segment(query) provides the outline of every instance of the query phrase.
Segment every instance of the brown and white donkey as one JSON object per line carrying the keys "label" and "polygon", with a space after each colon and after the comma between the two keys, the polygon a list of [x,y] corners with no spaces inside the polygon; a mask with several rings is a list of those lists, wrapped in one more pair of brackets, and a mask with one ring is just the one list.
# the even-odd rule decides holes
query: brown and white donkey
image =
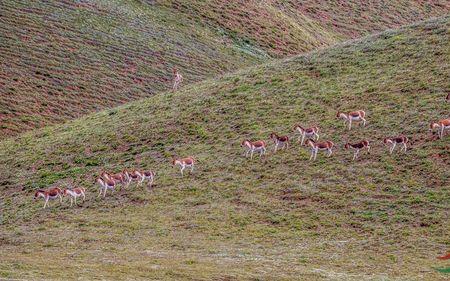
{"label": "brown and white donkey", "polygon": [[54,200],[55,199],[59,198],[60,199],[60,203],[62,203],[62,191],[60,188],[56,187],[52,188],[51,188],[44,190],[45,189],[40,189],[35,192],[34,199],[43,198],[45,202],[43,208],[46,208],[50,199]]}
{"label": "brown and white donkey", "polygon": [[311,139],[307,139],[305,144],[311,147],[311,155],[309,160],[316,160],[317,155],[319,150],[322,151],[327,151],[327,155],[328,157],[331,156],[333,147],[334,147],[334,143],[330,141],[319,142],[319,143],[316,142]]}
{"label": "brown and white donkey", "polygon": [[260,140],[261,141],[257,141],[243,140],[241,144],[245,149],[244,156],[247,158],[250,152],[250,157],[252,160],[254,152],[258,152],[260,153],[260,157],[266,153],[266,144],[264,141]]}
{"label": "brown and white donkey", "polygon": [[360,150],[365,149],[367,149],[368,154],[370,151],[370,145],[368,140],[363,140],[359,142],[351,144],[352,143],[347,142],[344,147],[346,149],[351,149],[355,150],[354,153],[352,161],[358,158]]}
{"label": "brown and white donkey", "polygon": [[361,121],[363,122],[362,125],[365,126],[366,122],[365,115],[366,117],[366,115],[365,111],[361,110],[357,110],[359,111],[353,111],[348,113],[338,112],[337,113],[336,117],[342,119],[344,119],[344,126],[348,121],[348,128],[350,131],[352,123],[353,122],[357,121]]}

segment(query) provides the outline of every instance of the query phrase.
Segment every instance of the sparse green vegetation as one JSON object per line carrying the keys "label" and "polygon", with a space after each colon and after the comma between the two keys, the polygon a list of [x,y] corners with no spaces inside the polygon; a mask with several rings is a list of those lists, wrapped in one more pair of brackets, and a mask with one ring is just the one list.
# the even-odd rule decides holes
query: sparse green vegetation
{"label": "sparse green vegetation", "polygon": [[259,54],[261,49],[274,57],[281,57],[313,50],[331,45],[346,39],[354,38],[421,20],[444,15],[450,11],[450,4],[445,1],[432,2],[414,1],[373,1],[369,4],[363,1],[353,0],[343,2],[322,0],[293,1],[288,0],[252,1],[231,0],[227,1],[214,0],[208,1],[193,0],[189,1],[177,0],[163,0],[158,3],[194,19],[205,26],[218,28],[220,33],[232,39],[235,44],[248,46],[255,50],[254,53]]}
{"label": "sparse green vegetation", "polygon": [[[448,220],[450,147],[448,137],[437,141],[428,131],[428,122],[448,115],[450,104],[441,102],[450,88],[449,66],[450,18],[445,17],[342,44],[329,49],[249,68],[187,87],[176,93],[165,93],[58,125],[33,131],[0,143],[0,177],[2,204],[1,249],[0,277],[9,278],[40,279],[110,279],[207,280],[322,280],[439,280],[445,276],[432,267],[445,267],[434,257],[449,249]],[[239,144],[243,138],[266,139],[271,131],[289,134],[293,124],[299,122],[306,125],[320,125],[322,139],[331,139],[339,146],[332,158],[326,159],[320,154],[316,162],[308,162],[309,150],[298,145],[260,161],[244,159]],[[95,177],[102,169],[118,171],[126,167],[151,168],[157,172],[156,185],[151,191],[134,187],[114,194],[104,200],[96,199]],[[51,183],[80,185],[88,189],[88,199],[76,209],[53,202],[50,209],[42,210],[42,205],[32,201],[32,189]],[[368,127],[348,131],[334,118],[337,110],[364,109],[367,113]],[[388,155],[381,142],[385,135],[405,134],[410,137],[412,148],[405,154]],[[363,153],[357,162],[350,162],[352,154],[342,149],[343,142],[353,138],[367,138],[373,142],[371,154]],[[182,179],[169,163],[172,156],[194,155],[198,162],[197,171]]]}
{"label": "sparse green vegetation", "polygon": [[[445,1],[372,1],[369,6],[363,1],[280,1],[276,0],[264,1],[196,1],[163,0],[151,1],[114,0],[60,1],[34,1],[4,0],[0,8],[0,59],[2,63],[0,70],[0,140],[28,130],[58,123],[165,91],[170,87],[173,67],[177,67],[185,78],[183,86],[273,59],[327,47],[341,41],[432,17],[446,15],[450,10],[450,5]],[[326,69],[322,69],[312,75],[323,72],[334,75]],[[391,40],[403,40],[399,37]]]}
{"label": "sparse green vegetation", "polygon": [[224,44],[223,37],[215,31],[160,5],[125,0],[71,1],[40,1],[26,2],[14,0],[2,1],[0,13],[0,58],[3,66],[0,70],[0,101],[1,139],[31,129],[79,117],[85,114],[153,95],[171,88],[172,68],[176,66],[183,74],[187,84],[267,60],[263,55],[241,51],[240,47],[230,44]]}

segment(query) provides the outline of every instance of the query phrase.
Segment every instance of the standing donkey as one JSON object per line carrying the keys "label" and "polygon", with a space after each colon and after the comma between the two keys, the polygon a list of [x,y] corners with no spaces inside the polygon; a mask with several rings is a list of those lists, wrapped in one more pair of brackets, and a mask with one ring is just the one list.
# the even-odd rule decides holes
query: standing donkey
{"label": "standing donkey", "polygon": [[359,155],[359,151],[362,149],[367,149],[368,154],[370,151],[370,146],[369,141],[365,140],[360,141],[360,142],[352,144],[348,142],[345,144],[344,148],[347,149],[353,149],[355,150],[354,155],[352,160],[353,160],[357,159]]}
{"label": "standing donkey", "polygon": [[42,197],[42,199],[43,197],[45,202],[43,208],[45,209],[47,206],[50,199],[55,199],[59,198],[60,199],[60,203],[62,203],[62,191],[60,188],[56,187],[52,188],[50,188],[46,190],[40,189],[35,192],[34,198],[35,200]]}
{"label": "standing donkey", "polygon": [[287,136],[278,136],[276,133],[272,132],[269,137],[274,141],[275,149],[274,147],[274,152],[276,152],[279,146],[282,149],[288,149],[289,147],[289,137]]}
{"label": "standing donkey", "polygon": [[407,144],[409,141],[409,139],[407,137],[403,136],[400,136],[396,137],[389,137],[384,139],[383,142],[386,145],[390,147],[389,152],[390,150],[390,154],[392,154],[397,144],[402,146],[401,150],[400,148],[400,153],[403,149],[405,153],[407,150]]}
{"label": "standing donkey", "polygon": [[365,126],[366,122],[365,115],[366,117],[366,115],[365,111],[361,110],[357,110],[359,111],[353,111],[348,113],[338,112],[337,113],[336,117],[340,119],[344,119],[344,126],[348,121],[348,129],[351,130],[352,122],[358,121],[362,121],[363,122],[362,125]]}
{"label": "standing donkey", "polygon": [[85,194],[85,189],[81,187],[77,187],[79,188],[68,189],[64,189],[63,194],[65,196],[70,196],[71,208],[73,204],[73,203],[74,201],[76,206],[77,204],[77,198],[82,196],[84,201],[86,197]]}
{"label": "standing donkey", "polygon": [[294,128],[294,132],[298,132],[300,135],[298,139],[299,143],[300,141],[303,146],[305,138],[306,139],[312,138],[314,141],[318,141],[319,140],[319,136],[318,131],[319,133],[319,128],[317,127],[304,128],[300,125],[296,125]]}
{"label": "standing donkey", "polygon": [[450,130],[450,119],[443,119],[437,122],[432,122],[430,125],[430,131],[431,131],[436,128],[438,128],[438,136],[441,140],[444,135],[445,131],[446,130]]}
{"label": "standing donkey", "polygon": [[332,150],[334,146],[334,143],[330,141],[326,141],[317,143],[311,139],[307,139],[305,144],[311,147],[311,155],[309,160],[316,160],[317,155],[319,150],[326,151],[327,151],[327,155],[329,158],[332,154]]}
{"label": "standing donkey", "polygon": [[186,167],[190,167],[190,172],[192,173],[194,169],[194,167],[195,159],[192,157],[186,157],[188,158],[174,159],[172,161],[173,166],[175,166],[179,165],[180,167],[180,171],[182,176],[184,176],[184,171]]}
{"label": "standing donkey", "polygon": [[260,159],[266,152],[266,143],[263,141],[255,141],[253,142],[249,140],[244,140],[241,144],[241,146],[245,147],[244,157],[248,157],[248,156],[250,152],[250,157],[252,160],[254,152],[260,152]]}
{"label": "standing donkey", "polygon": [[173,71],[174,76],[173,81],[173,91],[176,91],[179,87],[179,86],[183,80],[183,76],[180,74],[176,68],[174,68]]}

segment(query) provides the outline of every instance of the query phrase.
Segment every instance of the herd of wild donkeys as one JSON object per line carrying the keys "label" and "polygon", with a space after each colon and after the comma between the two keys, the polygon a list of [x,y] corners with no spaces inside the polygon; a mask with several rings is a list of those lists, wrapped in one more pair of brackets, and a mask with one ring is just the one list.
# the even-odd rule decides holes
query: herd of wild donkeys
{"label": "herd of wild donkeys", "polygon": [[[100,187],[98,196],[105,197],[108,189],[113,190],[118,186],[127,187],[133,182],[137,182],[138,186],[147,180],[149,188],[153,183],[155,175],[154,171],[124,170],[122,172],[113,174],[106,172],[102,172],[96,180]],[[334,143],[330,141],[326,141],[318,142],[319,138],[319,127],[304,128],[298,124],[294,128],[294,132],[299,134],[298,141],[303,145],[304,143],[311,148],[311,153],[310,160],[315,160],[319,151],[327,151],[327,156],[331,156]],[[34,198],[43,198],[45,201],[44,208],[46,208],[50,199],[55,199],[59,198],[62,204],[62,196],[70,196],[71,206],[76,202],[78,197],[85,199],[85,188],[79,187],[61,190],[58,186],[45,190],[40,189],[36,192]],[[245,157],[253,158],[254,153],[259,152],[260,157],[266,153],[267,147],[265,141],[261,140],[257,141],[244,140],[241,144],[245,149]],[[351,130],[352,122],[361,122],[364,127],[366,123],[366,113],[362,110],[346,113],[338,112],[336,117],[344,120],[344,127],[348,122],[348,129]],[[389,152],[392,154],[397,145],[401,146],[401,150],[407,151],[408,138],[406,136],[386,137],[383,142],[389,147]],[[358,158],[360,150],[365,149],[370,152],[370,144],[368,140],[363,140],[356,143],[345,143],[344,148],[354,150],[353,160]],[[430,123],[430,130],[438,129],[438,133],[439,139],[443,137],[446,130],[450,130],[450,118]],[[185,169],[188,168],[193,172],[195,159],[192,157],[178,159],[174,159],[172,163],[175,166],[179,166],[182,177]],[[283,149],[289,147],[289,136],[279,136],[275,133],[271,133],[270,137],[274,142],[274,153],[279,148]],[[450,93],[447,98],[450,102]]]}

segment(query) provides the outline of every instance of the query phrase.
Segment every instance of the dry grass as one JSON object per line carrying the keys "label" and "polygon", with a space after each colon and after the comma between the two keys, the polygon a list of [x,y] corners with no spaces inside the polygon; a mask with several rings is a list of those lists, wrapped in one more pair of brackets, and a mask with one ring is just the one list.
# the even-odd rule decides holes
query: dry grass
{"label": "dry grass", "polygon": [[184,13],[188,18],[192,18],[206,26],[220,28],[224,34],[228,35],[236,40],[258,48],[275,57],[284,57],[288,55],[297,54],[332,45],[340,41],[352,38],[357,38],[366,35],[433,17],[446,15],[450,10],[450,4],[446,1],[369,1],[328,1],[324,0],[298,1],[275,0],[259,1],[234,0],[226,1],[215,0],[211,1],[198,1],[168,0],[158,2],[165,4],[168,8]]}
{"label": "dry grass", "polygon": [[360,1],[348,1],[346,5],[333,1],[137,1],[128,0],[33,1],[3,0],[0,12],[0,116],[1,139],[29,130],[79,117],[88,113],[112,107],[165,91],[170,87],[173,67],[177,67],[185,77],[185,85],[269,60],[274,57],[283,57],[329,46],[337,42],[434,16],[444,15],[450,11],[449,5],[445,1],[429,3],[422,1],[372,1],[373,5],[367,6]]}
{"label": "dry grass", "polygon": [[134,1],[38,1],[28,2],[10,0],[2,2],[0,13],[0,59],[2,63],[0,70],[0,115],[2,138],[35,128],[82,116],[90,112],[112,107],[168,90],[171,86],[172,68],[177,67],[185,78],[184,85],[263,61],[261,56],[241,51],[238,45],[225,44],[221,35],[159,5],[154,6]]}
{"label": "dry grass", "polygon": [[[448,250],[448,220],[450,147],[447,137],[439,141],[427,131],[429,121],[448,116],[450,104],[442,102],[450,87],[448,49],[450,18],[446,17],[344,44],[337,47],[252,68],[187,87],[178,93],[163,93],[144,100],[84,117],[64,124],[37,130],[0,143],[0,179],[2,199],[1,257],[0,276],[7,278],[42,279],[88,279],[229,280],[439,280],[445,277],[431,268],[445,265],[434,257]],[[286,133],[298,122],[307,125],[320,124],[322,139],[332,139],[338,146],[333,157],[326,159],[321,154],[315,163],[308,162],[309,151],[295,143],[289,151],[271,154],[264,161],[243,159],[239,145],[243,138],[266,139],[271,131]],[[135,187],[108,196],[106,200],[97,200],[94,178],[102,169],[117,171],[125,167],[151,168],[157,171],[156,187],[150,191]],[[88,200],[75,209],[53,202],[51,209],[41,210],[42,205],[31,200],[33,190],[42,186],[80,184],[88,189]],[[334,117],[337,110],[365,109],[368,117],[368,126],[348,132]],[[412,148],[405,154],[388,155],[381,143],[383,136],[405,134],[411,138]],[[344,151],[341,146],[350,138],[367,138],[372,141],[372,152],[351,163],[351,153]],[[198,170],[184,179],[168,163],[175,156],[194,155],[198,160]]]}

